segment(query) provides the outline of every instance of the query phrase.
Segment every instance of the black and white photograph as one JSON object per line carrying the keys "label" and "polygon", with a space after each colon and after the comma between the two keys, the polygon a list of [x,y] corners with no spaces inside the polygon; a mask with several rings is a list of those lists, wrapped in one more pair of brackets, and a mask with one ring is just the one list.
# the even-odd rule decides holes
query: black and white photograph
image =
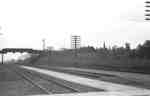
{"label": "black and white photograph", "polygon": [[150,0],[0,0],[0,96],[150,96]]}

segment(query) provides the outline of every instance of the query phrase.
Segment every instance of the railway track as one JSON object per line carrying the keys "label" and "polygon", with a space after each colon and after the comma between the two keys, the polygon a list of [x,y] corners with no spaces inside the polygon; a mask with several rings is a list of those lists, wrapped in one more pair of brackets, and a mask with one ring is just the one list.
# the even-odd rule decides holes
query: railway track
{"label": "railway track", "polygon": [[[47,77],[42,74],[38,73],[33,73],[35,72],[32,73],[31,71],[27,71],[29,76],[30,74],[32,78],[32,76],[34,76],[43,80],[50,82],[59,86],[66,89],[70,90],[70,92],[79,92],[81,91],[70,86],[68,86],[68,85],[55,80],[56,79],[51,79]],[[52,92],[53,92],[53,91],[52,90]]]}
{"label": "railway track", "polygon": [[49,69],[47,70],[52,70],[60,72],[67,73],[71,74],[78,75],[89,78],[94,79],[105,81],[106,81],[119,84],[128,85],[138,87],[149,89],[150,89],[150,84],[145,83],[141,82],[140,82],[137,80],[128,79],[121,76],[120,76],[109,74],[102,73],[90,72],[79,70],[75,70],[63,69],[59,68],[55,67],[57,68],[53,67],[44,67],[40,66],[40,68]]}
{"label": "railway track", "polygon": [[[51,70],[55,70],[56,71],[68,73],[76,75],[78,75],[86,77],[93,79],[94,78],[95,79],[107,81],[115,83],[125,84],[126,86],[126,84],[129,85],[137,86],[138,87],[150,89],[150,85],[147,85],[141,82],[133,81],[135,80],[126,79],[126,78],[115,75],[100,73],[89,72],[81,71],[77,70],[79,71],[71,70],[60,69],[54,68],[50,68]],[[110,80],[112,79],[109,80],[110,77],[111,78],[115,78],[115,80]],[[106,79],[101,79],[103,78],[108,78]]]}
{"label": "railway track", "polygon": [[53,93],[49,91],[45,88],[39,84],[35,82],[30,78],[24,74],[21,73],[13,70],[13,71],[21,77],[26,80],[34,86],[38,88],[43,91],[44,94],[50,94]]}
{"label": "railway track", "polygon": [[31,84],[37,88],[39,88],[43,93],[44,94],[52,94],[59,93],[57,94],[64,93],[68,93],[81,92],[81,91],[72,87],[67,85],[67,84],[60,82],[56,81],[58,80],[48,78],[45,76],[46,77],[42,76],[42,74],[37,73],[22,69],[16,68],[9,68],[9,70],[11,70],[17,74],[21,77],[26,80]]}

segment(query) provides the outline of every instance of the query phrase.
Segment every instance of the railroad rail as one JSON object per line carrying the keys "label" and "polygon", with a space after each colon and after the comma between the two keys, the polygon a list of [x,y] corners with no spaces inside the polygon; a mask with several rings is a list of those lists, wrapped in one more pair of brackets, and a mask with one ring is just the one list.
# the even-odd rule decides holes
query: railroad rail
{"label": "railroad rail", "polygon": [[[44,77],[43,75],[42,77],[42,74],[34,72],[32,72],[28,70],[17,68],[11,68],[13,67],[9,68],[9,70],[11,70],[17,74],[21,77],[26,80],[34,86],[40,89],[43,93],[44,94],[52,94],[57,93],[61,93],[63,92],[59,92],[57,91],[56,93],[56,89],[50,88],[48,88],[43,85],[39,83],[35,80],[33,79],[36,78],[37,78],[44,81],[46,85],[47,84],[50,84],[48,83],[54,84],[63,89],[64,89],[64,92],[63,93],[67,92],[66,91],[70,93],[75,92],[82,92],[78,89],[73,88],[73,87],[61,82],[58,82],[57,80]],[[53,86],[48,86],[51,87]],[[53,90],[48,90],[51,89]]]}
{"label": "railroad rail", "polygon": [[39,84],[35,82],[30,78],[24,74],[23,73],[11,68],[7,68],[10,70],[15,73],[19,76],[33,85],[33,86],[39,88],[42,92],[43,90],[43,94],[52,94],[52,92],[50,92],[42,86]]}
{"label": "railroad rail", "polygon": [[[50,68],[51,70],[55,70],[56,71],[68,73],[76,75],[79,75],[93,79],[93,78],[96,79],[100,79],[100,81],[102,76],[105,77],[111,77],[120,79],[125,81],[129,83],[125,83],[127,84],[137,86],[144,88],[150,89],[150,86],[143,84],[145,83],[139,82],[132,80],[122,77],[115,75],[101,73],[89,72],[85,71],[87,72],[83,71],[79,70],[81,71],[77,70],[79,71],[76,70],[70,70],[62,69],[58,68],[60,69],[56,68]],[[117,81],[113,82],[114,83]],[[110,82],[112,82],[111,80]],[[117,83],[119,83],[118,81]]]}
{"label": "railroad rail", "polygon": [[42,76],[42,74],[38,73],[34,73],[34,74],[30,71],[28,71],[28,75],[29,74],[32,76],[34,76],[49,82],[53,82],[52,83],[67,89],[71,91],[72,92],[80,92],[80,90],[74,88],[70,86],[69,86],[66,84],[59,82],[54,79],[47,78],[46,76]]}

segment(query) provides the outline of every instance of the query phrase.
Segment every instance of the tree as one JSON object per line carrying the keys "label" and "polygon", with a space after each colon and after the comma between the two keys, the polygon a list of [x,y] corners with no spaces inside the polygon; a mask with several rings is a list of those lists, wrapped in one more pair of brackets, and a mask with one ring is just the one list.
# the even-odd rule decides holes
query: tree
{"label": "tree", "polygon": [[139,45],[137,48],[137,53],[138,57],[145,58],[146,58],[150,59],[150,40],[146,40],[143,45]]}
{"label": "tree", "polygon": [[131,47],[130,49],[130,43],[125,43],[125,47],[127,51],[130,51]]}

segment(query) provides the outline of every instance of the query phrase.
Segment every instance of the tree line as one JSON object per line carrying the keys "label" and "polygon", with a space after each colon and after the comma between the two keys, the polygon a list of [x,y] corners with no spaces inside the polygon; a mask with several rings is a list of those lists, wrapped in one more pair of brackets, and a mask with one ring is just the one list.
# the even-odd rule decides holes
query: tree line
{"label": "tree line", "polygon": [[130,43],[125,43],[125,47],[121,46],[122,47],[119,47],[115,45],[113,47],[109,48],[107,48],[104,42],[103,47],[97,48],[95,48],[91,46],[86,47],[82,47],[79,49],[81,53],[82,52],[86,52],[84,51],[88,52],[86,51],[91,52],[95,52],[99,54],[101,54],[107,56],[114,56],[119,57],[124,56],[122,57],[137,58],[141,58],[150,59],[150,40],[146,40],[143,44],[139,44],[136,48],[132,49],[131,50]]}
{"label": "tree line", "polygon": [[150,59],[150,40],[146,40],[143,44],[139,44],[136,48],[132,49],[131,50],[130,43],[125,43],[125,47],[122,47],[114,46],[111,48],[106,48],[105,43],[104,46],[101,48],[95,49],[102,54],[108,55],[111,56],[124,56],[132,58],[141,58]]}

